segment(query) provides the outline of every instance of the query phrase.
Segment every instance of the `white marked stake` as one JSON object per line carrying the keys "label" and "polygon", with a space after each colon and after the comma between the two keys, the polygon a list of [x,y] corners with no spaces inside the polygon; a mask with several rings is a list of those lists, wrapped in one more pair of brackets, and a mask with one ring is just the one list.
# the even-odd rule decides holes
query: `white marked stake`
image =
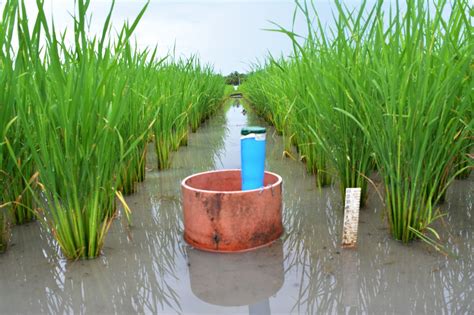
{"label": "white marked stake", "polygon": [[352,248],[356,246],[357,240],[357,236],[359,215],[361,192],[361,188],[346,188],[345,200],[344,219],[343,225],[342,246],[344,248]]}

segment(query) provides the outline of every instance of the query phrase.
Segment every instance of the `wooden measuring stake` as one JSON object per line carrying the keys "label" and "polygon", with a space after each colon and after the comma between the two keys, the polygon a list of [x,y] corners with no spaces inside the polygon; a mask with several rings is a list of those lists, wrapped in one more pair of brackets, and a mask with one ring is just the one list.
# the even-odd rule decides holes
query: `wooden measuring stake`
{"label": "wooden measuring stake", "polygon": [[352,248],[356,246],[357,238],[358,225],[360,205],[361,192],[361,188],[346,188],[345,200],[344,219],[343,225],[342,246],[344,248]]}

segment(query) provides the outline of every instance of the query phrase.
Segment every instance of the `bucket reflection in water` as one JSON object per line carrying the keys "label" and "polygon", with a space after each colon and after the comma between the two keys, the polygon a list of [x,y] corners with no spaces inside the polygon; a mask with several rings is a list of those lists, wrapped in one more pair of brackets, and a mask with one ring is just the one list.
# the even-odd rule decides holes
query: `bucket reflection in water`
{"label": "bucket reflection in water", "polygon": [[283,248],[282,243],[279,239],[271,245],[253,251],[241,253],[223,254],[202,251],[188,247],[187,252],[189,263],[189,269],[191,290],[200,300],[214,305],[225,306],[238,306],[249,305],[250,314],[257,312],[270,314],[270,310],[268,298],[278,292],[284,283]]}

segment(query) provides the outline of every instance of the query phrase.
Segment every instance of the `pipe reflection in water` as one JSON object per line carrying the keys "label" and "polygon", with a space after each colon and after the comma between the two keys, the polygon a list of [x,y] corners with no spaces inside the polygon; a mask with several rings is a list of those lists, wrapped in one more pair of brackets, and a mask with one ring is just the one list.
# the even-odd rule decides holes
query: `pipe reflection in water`
{"label": "pipe reflection in water", "polygon": [[206,252],[189,247],[186,250],[188,261],[191,289],[194,294],[201,300],[214,305],[227,306],[238,306],[249,305],[250,314],[259,314],[263,311],[270,313],[270,308],[268,298],[276,294],[282,286],[284,281],[283,252],[282,241],[278,240],[269,246],[248,252],[227,254]]}

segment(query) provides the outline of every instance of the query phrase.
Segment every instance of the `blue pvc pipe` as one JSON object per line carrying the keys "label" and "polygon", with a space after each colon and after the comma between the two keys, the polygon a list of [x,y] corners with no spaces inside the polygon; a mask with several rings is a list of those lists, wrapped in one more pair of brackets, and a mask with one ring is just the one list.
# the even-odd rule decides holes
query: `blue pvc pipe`
{"label": "blue pvc pipe", "polygon": [[254,134],[253,133],[241,137],[241,158],[242,180],[242,190],[251,190],[260,188],[264,186],[264,177],[266,146],[265,134]]}

